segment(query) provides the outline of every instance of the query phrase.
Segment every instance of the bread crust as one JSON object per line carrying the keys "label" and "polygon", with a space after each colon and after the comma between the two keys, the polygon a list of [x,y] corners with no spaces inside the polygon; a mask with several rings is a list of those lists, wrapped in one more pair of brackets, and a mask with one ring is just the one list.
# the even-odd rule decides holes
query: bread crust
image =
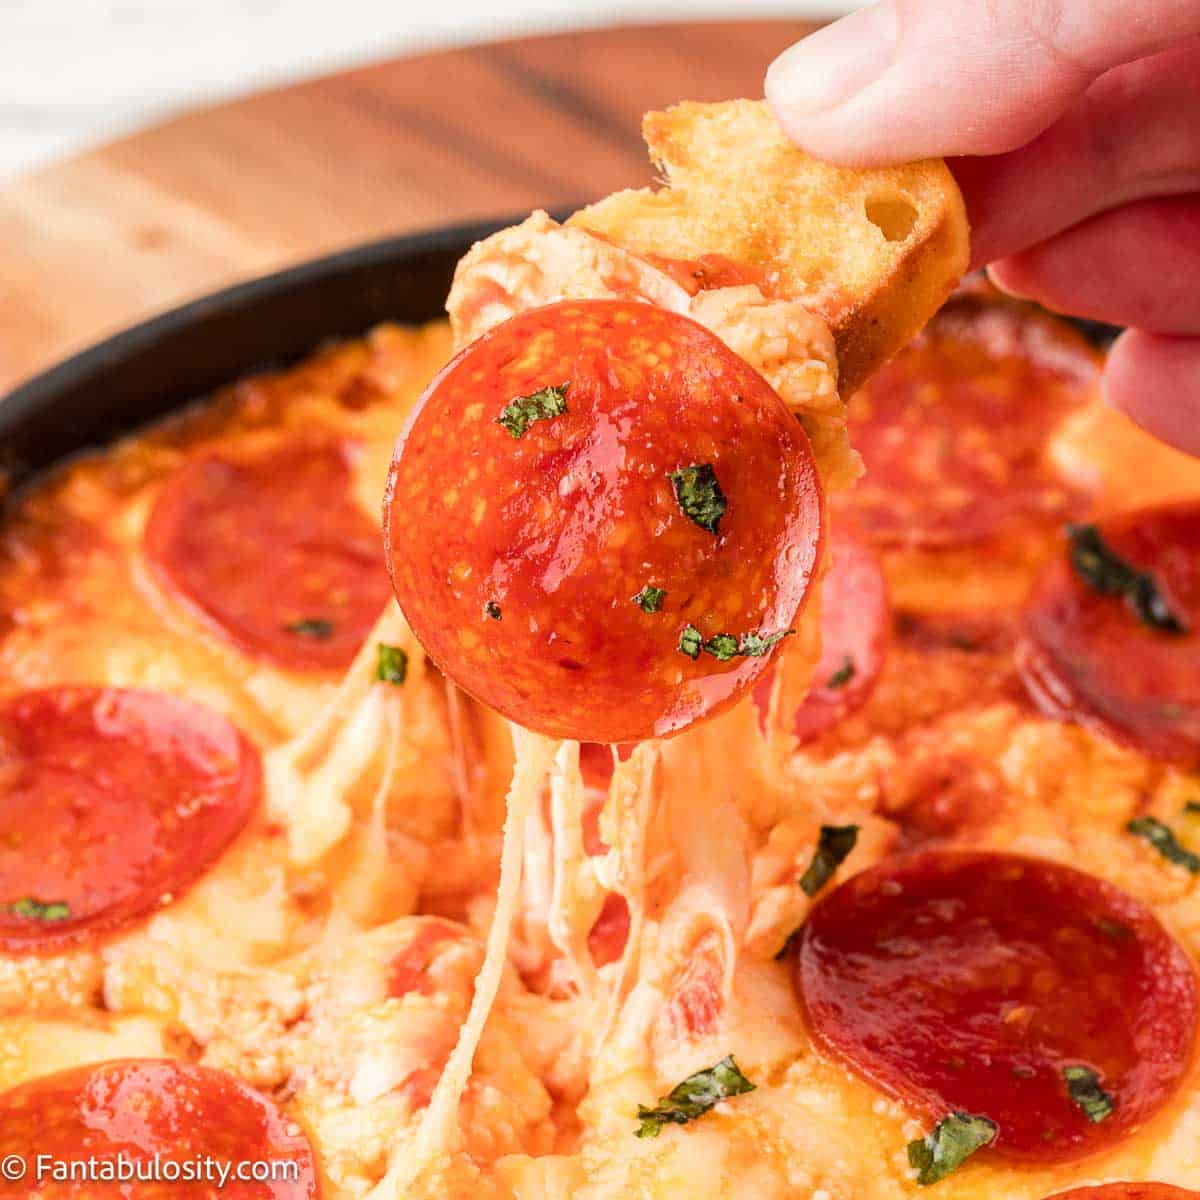
{"label": "bread crust", "polygon": [[763,101],[734,100],[715,104],[683,103],[646,116],[642,127],[652,160],[665,176],[663,187],[620,191],[574,214],[568,222],[612,239],[632,251],[688,259],[714,253],[763,270],[765,289],[782,299],[799,300],[828,323],[837,343],[841,394],[847,397],[880,365],[909,341],[944,301],[969,264],[969,230],[962,198],[948,167],[939,159],[875,169],[843,168],[814,159],[789,141]]}

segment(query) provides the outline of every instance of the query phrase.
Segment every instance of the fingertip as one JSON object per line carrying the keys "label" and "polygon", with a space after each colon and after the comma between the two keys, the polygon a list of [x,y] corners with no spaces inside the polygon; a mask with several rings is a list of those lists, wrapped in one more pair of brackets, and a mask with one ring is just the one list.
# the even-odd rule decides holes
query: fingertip
{"label": "fingertip", "polygon": [[1027,300],[1036,299],[1032,283],[1029,279],[1027,272],[1023,270],[1020,255],[1016,255],[986,264],[986,274],[995,287],[1006,295],[1016,299]]}
{"label": "fingertip", "polygon": [[862,117],[850,104],[884,74],[895,60],[898,22],[893,0],[882,0],[821,28],[788,48],[769,65],[764,82],[765,97],[780,125],[794,142],[818,157],[850,165],[889,161],[889,155],[876,147],[869,127],[864,127]]}
{"label": "fingertip", "polygon": [[1125,414],[1152,436],[1191,455],[1200,455],[1200,339],[1152,334],[1139,330],[1128,330],[1116,340],[1109,353],[1103,379],[1103,394],[1107,403]]}
{"label": "fingertip", "polygon": [[1015,12],[989,5],[960,5],[951,0],[935,0],[919,5],[880,0],[806,37],[779,56],[767,71],[765,95],[782,127],[797,144],[818,157],[849,165],[876,166],[939,156],[1000,154],[1020,146],[1044,130],[1089,83],[1087,74],[1030,42],[1025,21]]}
{"label": "fingertip", "polygon": [[766,78],[766,95],[781,119],[797,122],[841,105],[862,91],[890,65],[895,56],[898,27],[895,9],[891,0],[883,0],[822,27],[789,47],[769,65]]}

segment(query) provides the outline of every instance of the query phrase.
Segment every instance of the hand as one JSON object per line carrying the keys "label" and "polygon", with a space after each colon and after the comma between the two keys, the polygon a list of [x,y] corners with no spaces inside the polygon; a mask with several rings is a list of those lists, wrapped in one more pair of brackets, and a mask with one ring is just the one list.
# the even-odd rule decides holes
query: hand
{"label": "hand", "polygon": [[1200,454],[1200,3],[1195,0],[882,0],[798,42],[773,63],[767,74],[766,95],[788,135],[814,155],[853,165],[877,165],[930,156],[950,156],[971,218],[973,265],[987,264],[994,281],[1005,290],[1072,314],[1130,326],[1112,347],[1105,376],[1105,396],[1150,432],[1192,454]]}

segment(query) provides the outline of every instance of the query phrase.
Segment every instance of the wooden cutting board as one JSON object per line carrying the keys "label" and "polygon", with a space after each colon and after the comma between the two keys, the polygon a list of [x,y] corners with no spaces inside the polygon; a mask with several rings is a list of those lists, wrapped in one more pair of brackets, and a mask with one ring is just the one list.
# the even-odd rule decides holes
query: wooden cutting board
{"label": "wooden cutting board", "polygon": [[368,239],[464,220],[585,201],[620,187],[646,184],[651,174],[638,130],[641,113],[678,100],[760,96],[763,71],[772,57],[812,27],[798,22],[740,22],[633,27],[524,39],[385,62],[188,114],[0,188],[0,391],[73,351],[161,309],[232,282]]}

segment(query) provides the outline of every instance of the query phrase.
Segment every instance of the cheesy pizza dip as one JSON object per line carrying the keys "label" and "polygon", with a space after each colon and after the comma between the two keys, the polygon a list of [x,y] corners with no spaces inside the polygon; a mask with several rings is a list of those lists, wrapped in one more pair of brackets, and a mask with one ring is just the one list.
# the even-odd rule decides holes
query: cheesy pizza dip
{"label": "cheesy pizza dip", "polygon": [[961,201],[942,163],[860,172],[816,164],[788,144],[761,104],[735,102],[652,113],[646,135],[668,181],[656,191],[618,193],[559,225],[541,213],[476,245],[458,267],[444,325],[380,328],[286,370],[242,381],[163,424],[68,464],[9,502],[0,542],[0,1199],[217,1194],[248,1200],[616,1200],[627,1197],[780,1200],[977,1200],[1172,1200],[1200,1196],[1197,956],[1200,946],[1200,464],[1153,443],[1100,401],[1101,350],[1060,319],[957,281],[968,261]]}

